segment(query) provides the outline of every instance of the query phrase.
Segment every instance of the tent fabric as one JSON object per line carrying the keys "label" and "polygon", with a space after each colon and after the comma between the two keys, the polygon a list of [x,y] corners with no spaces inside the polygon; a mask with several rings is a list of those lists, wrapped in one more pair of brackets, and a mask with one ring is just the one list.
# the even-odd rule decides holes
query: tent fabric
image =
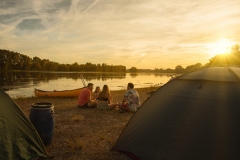
{"label": "tent fabric", "polygon": [[0,89],[0,136],[0,159],[3,160],[25,159],[29,159],[32,157],[47,157],[47,153],[43,144],[37,132],[32,124],[22,111],[17,105],[4,91]]}
{"label": "tent fabric", "polygon": [[190,80],[204,80],[225,82],[237,82],[237,81],[229,70],[229,68],[225,67],[213,67],[215,68],[207,69],[203,69],[196,72],[193,72],[180,77],[177,79]]}
{"label": "tent fabric", "polygon": [[240,127],[239,123],[240,117],[240,85],[236,77],[240,72],[240,68],[212,67],[206,68],[187,74],[181,76],[170,81],[155,92],[150,98],[145,101],[137,112],[132,117],[122,132],[113,149],[128,155],[131,159],[152,160],[189,160],[232,159],[240,159],[239,149],[240,147]]}

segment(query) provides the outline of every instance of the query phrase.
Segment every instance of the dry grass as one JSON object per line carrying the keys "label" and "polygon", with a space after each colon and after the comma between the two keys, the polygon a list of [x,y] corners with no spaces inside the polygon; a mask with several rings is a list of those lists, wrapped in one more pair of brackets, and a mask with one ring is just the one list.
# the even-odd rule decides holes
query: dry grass
{"label": "dry grass", "polygon": [[[126,113],[120,114],[117,110],[107,111],[99,111],[96,109],[83,109],[77,108],[77,98],[20,98],[14,100],[18,105],[25,113],[28,117],[31,104],[39,102],[48,102],[53,103],[54,107],[55,115],[55,120],[54,137],[51,145],[46,148],[47,152],[51,155],[57,160],[75,160],[79,159],[84,160],[129,160],[129,158],[122,154],[111,150],[119,136],[124,127],[127,123],[133,114],[134,113]],[[136,89],[139,93],[142,103],[147,99],[149,95],[147,93],[153,90],[157,89],[157,87],[151,87],[149,88],[142,88]],[[122,91],[111,91],[114,98],[114,102],[121,102],[123,95],[125,91],[121,90]]]}

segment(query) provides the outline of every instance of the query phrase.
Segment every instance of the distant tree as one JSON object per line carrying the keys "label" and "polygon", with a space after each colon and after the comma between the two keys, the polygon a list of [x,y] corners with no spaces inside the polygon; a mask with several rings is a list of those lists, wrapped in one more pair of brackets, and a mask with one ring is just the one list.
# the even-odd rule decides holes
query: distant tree
{"label": "distant tree", "polygon": [[165,73],[174,73],[176,71],[174,69],[168,68],[165,70]]}
{"label": "distant tree", "polygon": [[231,50],[229,54],[220,54],[216,55],[210,59],[209,60],[208,66],[209,64],[209,66],[216,65],[222,65],[220,66],[225,65],[223,66],[232,65],[240,65],[240,45],[237,44],[233,46],[232,45]]}
{"label": "distant tree", "polygon": [[24,62],[23,65],[22,69],[25,70],[30,70],[31,68],[32,62],[31,58],[25,55],[22,56],[24,57],[22,57]]}
{"label": "distant tree", "polygon": [[128,70],[131,72],[138,72],[138,69],[136,67],[132,67]]}
{"label": "distant tree", "polygon": [[97,64],[97,69],[96,70],[97,72],[101,72],[102,70],[101,64]]}
{"label": "distant tree", "polygon": [[23,70],[24,62],[23,55],[19,54],[19,61],[16,66],[17,69],[22,70]]}
{"label": "distant tree", "polygon": [[10,52],[10,56],[9,59],[10,57],[9,61],[11,68],[12,69],[16,69],[14,70],[19,69],[18,66],[19,66],[20,58],[20,54],[15,52]]}
{"label": "distant tree", "polygon": [[38,70],[38,71],[42,69],[41,64],[41,59],[40,58],[35,56],[34,58],[33,56],[32,63],[31,70]]}
{"label": "distant tree", "polygon": [[107,65],[104,63],[103,62],[101,68],[102,66],[102,71],[105,72],[107,71]]}
{"label": "distant tree", "polygon": [[239,58],[240,58],[240,45],[237,44],[231,47],[231,54],[236,57]]}
{"label": "distant tree", "polygon": [[75,71],[100,72],[125,72],[126,70],[126,66],[118,65],[108,65],[105,63],[101,64],[103,65],[97,64],[93,64],[89,62],[85,64],[80,64],[80,65],[76,62],[72,64],[60,64],[56,62],[51,61],[47,59],[39,59],[41,58],[34,56],[36,57],[31,58],[25,55],[15,52],[0,49],[0,70],[14,70],[18,69],[23,70],[34,70],[38,71],[42,70],[51,71]]}
{"label": "distant tree", "polygon": [[153,70],[156,72],[165,73],[167,71],[165,69],[161,68],[160,69],[156,68]]}
{"label": "distant tree", "polygon": [[65,64],[60,64],[57,71],[67,71],[66,66]]}
{"label": "distant tree", "polygon": [[66,64],[65,67],[65,71],[70,71],[70,66],[71,68],[70,64]]}
{"label": "distant tree", "polygon": [[181,65],[177,65],[175,68],[175,72],[178,73],[183,73],[184,71],[184,69]]}
{"label": "distant tree", "polygon": [[196,63],[195,65],[190,65],[186,67],[185,71],[188,72],[193,71],[197,69],[201,68],[204,66],[200,63]]}
{"label": "distant tree", "polygon": [[42,71],[43,70],[48,70],[46,69],[50,67],[48,67],[49,63],[49,60],[48,59],[45,59],[41,60]]}
{"label": "distant tree", "polygon": [[70,68],[70,71],[78,71],[78,63],[76,62],[72,64]]}
{"label": "distant tree", "polygon": [[240,45],[237,44],[231,47],[231,52],[228,58],[228,64],[233,65],[240,65]]}
{"label": "distant tree", "polygon": [[85,65],[85,71],[96,71],[96,65],[93,64],[89,62],[88,61]]}
{"label": "distant tree", "polygon": [[6,50],[0,50],[0,69],[3,70],[7,70],[9,65],[8,59],[9,59],[7,55],[8,51]]}
{"label": "distant tree", "polygon": [[200,63],[196,63],[195,66],[196,69],[202,68],[204,66]]}
{"label": "distant tree", "polygon": [[59,64],[56,62],[52,62],[51,60],[48,64],[48,70],[50,71],[54,71],[58,70],[58,68]]}

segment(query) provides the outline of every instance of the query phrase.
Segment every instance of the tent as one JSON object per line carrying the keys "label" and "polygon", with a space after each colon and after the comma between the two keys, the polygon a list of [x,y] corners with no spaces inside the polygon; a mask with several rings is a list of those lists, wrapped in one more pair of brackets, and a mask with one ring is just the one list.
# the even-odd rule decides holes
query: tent
{"label": "tent", "polygon": [[208,67],[178,77],[170,81],[160,88],[148,99],[144,102],[140,108],[132,117],[123,130],[114,147],[114,149],[127,155],[133,159],[150,160],[201,160],[240,159],[240,68],[236,67]]}
{"label": "tent", "polygon": [[43,144],[37,132],[32,124],[22,111],[17,105],[4,91],[0,89],[0,145],[0,159],[3,160],[27,159],[30,159],[34,157],[47,157],[47,153]]}

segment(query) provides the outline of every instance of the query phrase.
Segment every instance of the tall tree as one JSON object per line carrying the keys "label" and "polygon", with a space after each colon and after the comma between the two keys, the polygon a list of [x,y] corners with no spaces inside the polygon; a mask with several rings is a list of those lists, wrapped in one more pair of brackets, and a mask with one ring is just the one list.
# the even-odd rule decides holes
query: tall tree
{"label": "tall tree", "polygon": [[131,72],[138,72],[138,69],[136,67],[132,67],[128,70]]}
{"label": "tall tree", "polygon": [[175,68],[175,72],[178,73],[183,73],[184,71],[184,69],[181,65],[177,65]]}
{"label": "tall tree", "polygon": [[34,58],[33,56],[32,63],[31,70],[38,70],[38,71],[42,69],[41,64],[41,59],[39,57],[35,56]]}
{"label": "tall tree", "polygon": [[238,58],[240,58],[240,45],[237,44],[231,47],[231,54],[232,54]]}
{"label": "tall tree", "polygon": [[25,70],[30,70],[31,68],[32,62],[31,58],[25,55],[22,56],[24,57],[22,57],[24,62],[23,65],[22,69]]}

